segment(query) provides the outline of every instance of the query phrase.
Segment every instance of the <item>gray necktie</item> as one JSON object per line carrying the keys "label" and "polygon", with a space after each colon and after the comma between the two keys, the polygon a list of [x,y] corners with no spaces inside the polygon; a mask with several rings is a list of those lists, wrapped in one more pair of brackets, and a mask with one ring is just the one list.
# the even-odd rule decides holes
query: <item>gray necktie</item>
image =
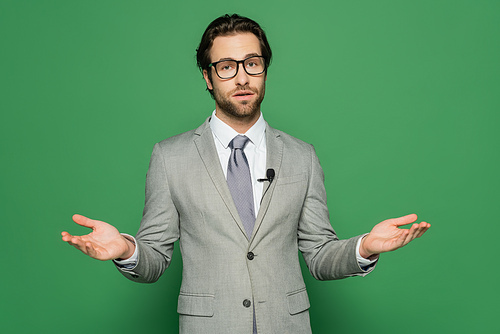
{"label": "gray necktie", "polygon": [[[249,139],[248,137],[241,135],[237,135],[230,143],[231,153],[228,164],[227,175],[227,183],[236,207],[248,237],[249,240],[252,234],[255,222],[254,205],[253,190],[250,171],[248,161],[243,150]],[[255,314],[255,308],[254,306],[253,315],[253,333],[257,334]]]}
{"label": "gray necktie", "polygon": [[237,135],[230,143],[231,153],[228,164],[227,175],[227,183],[236,207],[248,237],[250,240],[253,230],[255,221],[254,202],[252,184],[248,161],[243,150],[249,139],[248,137],[241,135]]}

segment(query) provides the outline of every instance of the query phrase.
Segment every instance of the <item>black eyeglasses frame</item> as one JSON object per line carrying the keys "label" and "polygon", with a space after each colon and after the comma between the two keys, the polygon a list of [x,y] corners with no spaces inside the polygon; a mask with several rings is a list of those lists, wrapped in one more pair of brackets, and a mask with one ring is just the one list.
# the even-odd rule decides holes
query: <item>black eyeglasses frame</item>
{"label": "black eyeglasses frame", "polygon": [[[255,56],[250,56],[242,60],[226,59],[211,63],[208,66],[209,68],[212,67],[214,68],[216,73],[219,78],[225,80],[234,78],[238,73],[239,68],[239,64],[242,64],[245,72],[249,75],[256,76],[261,74],[265,72],[267,68],[266,65],[266,60],[264,56],[253,55]],[[232,61],[236,62],[236,71],[234,75],[230,77],[224,77],[220,76],[217,70],[216,65],[219,63],[225,62],[227,61]],[[262,72],[256,73],[248,73],[248,72],[244,65],[244,62],[252,58],[262,58],[263,60],[264,68]]]}

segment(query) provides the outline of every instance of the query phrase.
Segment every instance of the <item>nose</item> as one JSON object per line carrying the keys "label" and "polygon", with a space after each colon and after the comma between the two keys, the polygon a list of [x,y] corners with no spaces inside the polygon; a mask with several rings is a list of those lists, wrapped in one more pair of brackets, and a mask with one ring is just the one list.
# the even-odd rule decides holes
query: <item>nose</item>
{"label": "nose", "polygon": [[237,74],[235,78],[235,84],[243,86],[249,83],[249,76],[246,72],[244,68],[244,64],[242,63],[238,64],[239,67],[241,64],[241,68],[238,68],[238,70]]}

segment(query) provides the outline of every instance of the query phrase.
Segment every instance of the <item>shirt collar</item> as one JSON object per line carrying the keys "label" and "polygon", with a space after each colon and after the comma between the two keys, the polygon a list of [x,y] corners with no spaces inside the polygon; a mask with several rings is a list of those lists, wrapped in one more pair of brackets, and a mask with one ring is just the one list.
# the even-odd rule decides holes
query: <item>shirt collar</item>
{"label": "shirt collar", "polygon": [[[210,127],[214,135],[220,142],[224,148],[228,148],[229,144],[235,136],[237,136],[239,133],[218,118],[214,110],[211,117],[210,122]],[[247,136],[254,145],[259,146],[262,142],[265,132],[266,124],[261,113],[259,118],[253,126],[245,133],[243,135]]]}

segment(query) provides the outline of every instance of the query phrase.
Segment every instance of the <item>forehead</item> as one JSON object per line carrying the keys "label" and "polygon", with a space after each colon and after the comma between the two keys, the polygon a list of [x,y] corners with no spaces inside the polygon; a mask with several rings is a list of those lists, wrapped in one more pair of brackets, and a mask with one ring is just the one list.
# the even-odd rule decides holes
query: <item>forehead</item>
{"label": "forehead", "polygon": [[251,55],[256,54],[261,55],[260,43],[257,37],[252,33],[241,33],[233,35],[221,36],[215,38],[210,52],[210,57],[212,62],[227,58],[239,60]]}

